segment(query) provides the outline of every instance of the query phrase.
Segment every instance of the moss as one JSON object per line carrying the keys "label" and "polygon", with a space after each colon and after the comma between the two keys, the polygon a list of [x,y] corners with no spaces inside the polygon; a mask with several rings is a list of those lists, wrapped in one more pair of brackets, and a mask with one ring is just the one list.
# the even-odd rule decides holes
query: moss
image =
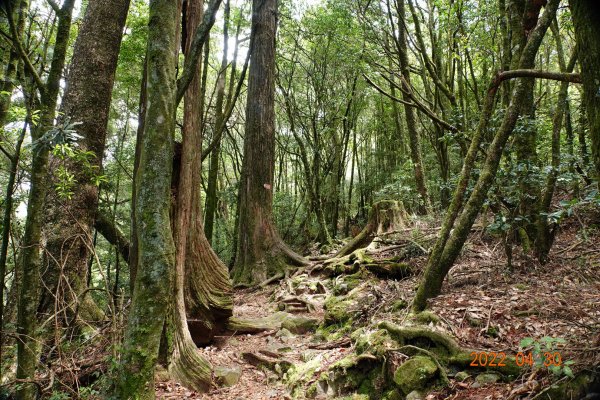
{"label": "moss", "polygon": [[401,346],[410,345],[431,351],[441,358],[446,358],[460,353],[460,348],[454,339],[447,335],[440,332],[432,331],[426,328],[418,326],[414,327],[408,327],[398,326],[383,320],[379,325],[380,328],[387,330],[392,338]]}
{"label": "moss", "polygon": [[436,324],[440,322],[441,321],[439,317],[433,313],[429,311],[425,311],[410,315],[410,319],[420,324],[428,325],[431,323]]}
{"label": "moss", "polygon": [[405,309],[408,307],[408,303],[407,301],[403,299],[398,299],[400,300],[397,300],[392,304],[391,309],[392,312],[397,312]]}
{"label": "moss", "polygon": [[313,318],[301,317],[292,317],[290,316],[283,320],[281,324],[281,328],[288,329],[291,333],[298,334],[304,334],[315,329],[318,324],[318,320]]}
{"label": "moss", "polygon": [[378,331],[360,334],[355,340],[355,350],[357,354],[369,353],[378,357],[382,357],[387,350],[398,347],[395,341],[390,336],[386,330],[376,330]]}
{"label": "moss", "polygon": [[438,368],[435,362],[428,357],[422,356],[415,356],[407,361],[398,368],[394,374],[394,381],[402,391],[403,393],[407,394],[415,390],[425,389],[428,386],[435,380],[438,373]]}

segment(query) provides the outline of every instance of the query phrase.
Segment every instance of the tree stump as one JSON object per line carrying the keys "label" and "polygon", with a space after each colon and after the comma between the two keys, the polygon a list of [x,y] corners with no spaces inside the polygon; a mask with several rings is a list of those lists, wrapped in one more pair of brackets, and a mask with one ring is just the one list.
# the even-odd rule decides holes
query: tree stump
{"label": "tree stump", "polygon": [[361,232],[342,248],[338,252],[334,257],[337,258],[345,256],[351,253],[357,249],[369,246],[377,236],[399,230],[406,227],[406,222],[408,218],[406,210],[401,202],[390,200],[383,200],[374,204],[370,210],[367,224]]}

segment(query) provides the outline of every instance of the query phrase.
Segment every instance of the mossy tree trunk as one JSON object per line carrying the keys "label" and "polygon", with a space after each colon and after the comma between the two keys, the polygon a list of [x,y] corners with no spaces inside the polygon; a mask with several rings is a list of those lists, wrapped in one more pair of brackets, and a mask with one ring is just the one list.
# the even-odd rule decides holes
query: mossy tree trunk
{"label": "mossy tree trunk", "polygon": [[171,179],[175,123],[176,65],[178,50],[177,30],[179,18],[179,9],[176,0],[152,0],[150,4],[147,55],[146,109],[144,130],[140,151],[140,157],[136,180],[136,202],[135,217],[137,224],[138,247],[137,252],[138,261],[131,309],[128,317],[118,375],[115,380],[114,395],[120,399],[155,399],[154,371],[158,356],[160,343],[174,288],[175,250],[169,217],[171,202]]}
{"label": "mossy tree trunk", "polygon": [[233,273],[234,281],[249,284],[260,283],[268,277],[286,269],[289,264],[300,265],[306,262],[303,258],[291,250],[281,239],[274,225],[272,211],[275,152],[275,123],[274,100],[275,70],[275,43],[277,19],[277,0],[253,0],[252,15],[251,63],[249,71],[244,149],[244,153],[239,194],[239,215],[237,248]]}
{"label": "mossy tree trunk", "polygon": [[[526,97],[528,88],[527,83],[524,79],[517,79],[512,94],[510,105],[505,114],[502,122],[488,148],[485,163],[481,169],[481,173],[464,207],[463,212],[459,214],[479,145],[482,132],[486,125],[493,108],[493,100],[498,84],[492,85],[490,94],[486,100],[486,104],[479,123],[478,129],[469,149],[452,203],[447,213],[438,239],[428,260],[424,275],[418,288],[413,305],[414,311],[421,311],[425,309],[429,298],[437,296],[441,290],[443,281],[460,252],[493,182],[497,171],[504,147],[514,128],[522,108],[522,102]],[[523,69],[529,69],[534,66],[537,53],[547,30],[555,16],[560,0],[550,0],[535,29],[530,32],[527,43],[524,48],[518,66]]]}
{"label": "mossy tree trunk", "polygon": [[[207,343],[213,336],[216,330],[223,327],[226,321],[232,314],[232,287],[227,268],[213,251],[205,235],[202,219],[200,190],[201,184],[201,152],[197,151],[202,147],[202,106],[200,82],[200,69],[199,66],[184,96],[184,120],[182,136],[181,161],[178,171],[173,172],[178,176],[177,182],[174,238],[176,245],[176,260],[178,272],[185,276],[184,292],[189,326],[197,342]],[[189,55],[194,34],[203,17],[203,0],[192,0],[187,2],[186,16],[187,37],[185,41],[184,54]]]}
{"label": "mossy tree trunk", "polygon": [[[22,240],[22,251],[20,256],[21,284],[17,314],[17,333],[19,337],[17,343],[17,379],[30,380],[34,378],[38,361],[37,314],[40,290],[41,254],[40,250],[42,222],[47,191],[47,168],[49,148],[41,145],[33,154],[30,176],[30,185],[24,234]],[[66,0],[58,11],[58,23],[52,61],[45,85],[32,67],[22,47],[22,43],[15,25],[11,22],[11,32],[23,61],[27,66],[27,74],[35,82],[39,93],[40,120],[36,128],[31,131],[33,143],[53,127],[60,85],[60,81],[65,63],[69,38],[74,0]],[[37,386],[30,383],[21,385],[17,391],[16,398],[20,400],[36,399]]]}
{"label": "mossy tree trunk", "polygon": [[600,71],[600,23],[600,10],[596,1],[589,0],[569,0],[575,33],[584,91],[583,96],[583,102],[586,108],[592,147],[592,156],[595,169],[595,178],[600,187]]}
{"label": "mossy tree trunk", "polygon": [[[89,162],[101,173],[113,87],[122,35],[130,0],[106,0],[91,2],[86,8],[85,15],[75,43],[66,87],[61,106],[64,117],[80,123],[76,129],[83,138],[76,143],[79,150],[93,152],[94,158]],[[67,314],[72,319],[77,308],[83,319],[96,321],[103,318],[103,313],[88,295],[83,297],[87,284],[88,265],[94,245],[92,235],[98,204],[98,186],[94,185],[91,178],[81,162],[66,160],[67,167],[77,181],[70,199],[61,198],[54,192],[49,196],[44,228],[46,243],[45,263],[48,267],[44,275],[45,288],[43,292],[39,312],[50,315],[56,307],[62,308],[68,303]],[[55,170],[61,162],[51,156],[49,168]]]}
{"label": "mossy tree trunk", "polygon": [[[178,88],[176,78],[179,41],[179,20],[182,3],[169,0],[152,0],[150,4],[149,33],[147,50],[146,83],[146,104],[136,180],[136,202],[135,215],[137,239],[137,263],[132,305],[126,328],[119,373],[115,380],[113,395],[119,399],[155,399],[154,372],[161,347],[165,353],[170,375],[184,386],[197,391],[208,390],[211,382],[211,366],[198,352],[187,325],[186,306],[186,280],[197,280],[197,275],[191,278],[186,259],[203,262],[201,258],[189,255],[189,251],[207,252],[205,248],[198,247],[194,237],[203,232],[199,210],[199,194],[190,189],[177,199],[185,203],[185,213],[179,212],[173,230],[171,226],[171,189],[173,173],[174,139],[176,112],[180,88],[182,97],[190,86],[193,94],[198,80],[197,68],[199,58],[191,61],[186,58],[186,68],[181,76],[191,78]],[[188,54],[194,53],[203,46],[220,1],[213,0],[209,6],[209,13],[197,29],[193,40],[189,41]],[[185,144],[199,140],[199,118],[189,118]],[[192,22],[201,19],[202,1],[188,2],[187,14]],[[192,159],[185,171],[189,183],[198,178],[192,175],[201,172]],[[193,117],[198,110],[195,100],[187,103],[188,116]],[[205,275],[214,273],[200,269]],[[174,233],[178,239],[175,247]],[[194,270],[199,270],[199,265],[194,265]],[[208,286],[215,282],[208,279]],[[207,243],[203,233],[201,238]]]}

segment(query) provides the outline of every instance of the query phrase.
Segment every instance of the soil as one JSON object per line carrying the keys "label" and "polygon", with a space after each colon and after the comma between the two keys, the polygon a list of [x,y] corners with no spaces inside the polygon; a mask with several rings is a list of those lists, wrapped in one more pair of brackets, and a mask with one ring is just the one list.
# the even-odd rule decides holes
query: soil
{"label": "soil", "polygon": [[[453,335],[461,346],[480,352],[501,352],[511,356],[528,351],[519,347],[522,339],[548,337],[565,339],[565,343],[556,345],[554,352],[559,353],[563,362],[572,361],[573,372],[600,366],[600,232],[597,221],[583,221],[579,218],[570,218],[559,232],[548,263],[543,265],[515,250],[513,271],[507,271],[503,245],[498,238],[479,230],[473,232],[460,258],[446,280],[442,294],[431,301],[429,309],[440,318],[440,322],[429,327]],[[295,364],[301,364],[304,352],[323,352],[322,370],[351,351],[348,346],[324,350],[308,349],[316,344],[312,333],[281,339],[274,330],[251,335],[236,335],[234,331],[219,336],[211,346],[198,350],[216,366],[239,366],[242,370],[240,381],[232,387],[220,387],[203,394],[191,392],[171,382],[157,384],[157,399],[249,400],[292,399],[289,389],[276,373],[255,367],[244,361],[241,353],[273,348],[290,347],[283,357]],[[460,382],[450,374],[450,386],[427,394],[426,399],[530,399],[559,379],[544,368],[534,369],[525,363],[521,376],[513,382],[479,386],[472,377]],[[378,298],[377,307],[371,307],[354,323],[369,326],[385,319],[401,325],[409,316],[408,309],[392,312],[390,305],[403,298],[410,305],[419,277],[415,276],[402,280],[377,280],[371,289]],[[296,271],[292,277],[257,291],[243,290],[235,293],[235,315],[246,318],[263,317],[278,311],[276,297],[290,287],[290,280],[304,271]],[[297,314],[322,320],[324,296],[309,296],[316,308]],[[380,249],[373,257],[377,259],[390,257],[399,251],[386,243],[390,250]],[[406,261],[421,269],[426,263],[426,256],[422,255]],[[308,279],[327,285],[327,278],[315,274]],[[425,231],[434,227],[421,225],[418,229]],[[319,263],[314,261],[309,270]]]}

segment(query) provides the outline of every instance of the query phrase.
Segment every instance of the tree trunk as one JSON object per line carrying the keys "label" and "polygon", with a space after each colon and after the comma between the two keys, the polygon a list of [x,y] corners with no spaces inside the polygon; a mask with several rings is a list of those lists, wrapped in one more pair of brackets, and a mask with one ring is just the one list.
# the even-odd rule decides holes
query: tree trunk
{"label": "tree trunk", "polygon": [[[536,256],[541,263],[546,263],[548,258],[549,253],[554,240],[554,235],[556,227],[549,223],[548,217],[559,171],[560,170],[561,152],[560,144],[561,140],[561,131],[563,124],[563,117],[567,109],[568,94],[569,82],[562,82],[559,90],[556,108],[553,119],[552,134],[552,143],[551,170],[548,175],[546,182],[545,189],[540,199],[538,206],[538,213],[536,220],[536,229],[535,250]],[[562,72],[572,72],[575,66],[576,60],[576,53],[574,53],[567,66],[565,59],[560,35],[558,29],[558,23],[553,23],[552,30],[556,41],[559,64]]]}
{"label": "tree trunk", "polygon": [[[212,249],[205,236],[202,221],[200,190],[201,184],[201,152],[197,151],[202,147],[202,97],[200,91],[200,72],[199,67],[184,96],[184,122],[182,136],[181,161],[177,175],[175,222],[174,236],[176,245],[176,255],[177,271],[184,271],[185,277],[184,293],[189,326],[192,338],[198,343],[206,344],[211,340],[216,330],[224,327],[225,322],[232,314],[232,287],[227,267],[222,263]],[[188,38],[185,42],[184,54],[189,55],[192,38],[203,16],[203,0],[188,0],[185,15]]]}
{"label": "tree trunk", "polygon": [[600,93],[600,25],[596,22],[600,20],[600,10],[596,1],[589,0],[569,0],[575,32],[584,91],[583,100],[586,110],[592,144],[592,156],[595,169],[595,178],[600,186],[600,97],[598,93]]}
{"label": "tree trunk", "polygon": [[[196,239],[200,237],[206,243],[199,213],[199,193],[195,194],[193,188],[179,196],[177,201],[185,202],[185,213],[178,211],[175,233],[178,241],[176,248],[170,219],[174,152],[174,138],[178,89],[176,82],[180,4],[171,0],[152,0],[150,4],[149,32],[147,52],[147,71],[145,124],[140,147],[140,157],[136,179],[136,207],[134,211],[138,238],[138,261],[131,309],[125,334],[119,374],[116,378],[114,392],[115,398],[155,399],[154,370],[159,357],[159,349],[164,349],[170,375],[184,386],[197,391],[206,391],[210,386],[212,369],[208,361],[201,357],[196,348],[187,325],[186,308],[186,281],[196,281],[189,269],[185,254],[190,251],[204,252],[208,250],[197,246]],[[182,87],[185,95],[190,83],[193,94],[198,81],[198,58],[192,61],[186,58],[186,69],[181,75],[192,78]],[[196,31],[207,33],[220,2],[213,0],[209,6],[210,11]],[[191,118],[186,121],[193,134],[183,136],[187,143],[199,140],[199,118]],[[198,179],[199,170],[190,162],[179,182],[187,179],[192,182]],[[188,49],[195,53],[202,47],[207,36],[203,34],[200,41],[195,35]],[[198,110],[196,102],[187,102],[188,115],[193,116]],[[195,2],[189,4],[196,14],[203,9]],[[182,230],[182,225],[189,227],[189,231]],[[199,257],[189,256],[195,262]],[[187,15],[194,20],[198,16],[191,15]],[[193,269],[205,273],[203,268]],[[214,279],[207,284],[214,285]]]}
{"label": "tree trunk", "polygon": [[275,41],[277,18],[277,0],[253,0],[252,31],[251,47],[252,57],[249,73],[248,84],[244,154],[239,195],[239,210],[238,237],[235,264],[232,272],[235,281],[250,284],[260,283],[269,277],[285,270],[288,264],[301,265],[307,263],[304,259],[290,249],[284,244],[275,228],[272,215],[275,133],[274,97],[275,79]]}
{"label": "tree trunk", "polygon": [[[486,99],[486,105],[482,114],[476,135],[472,141],[451,206],[448,211],[438,239],[428,260],[424,275],[417,291],[413,305],[414,311],[423,311],[426,307],[427,299],[437,296],[441,290],[444,279],[457,258],[486,197],[489,189],[493,182],[500,160],[505,145],[516,124],[521,108],[521,104],[527,93],[527,86],[523,79],[517,79],[512,95],[512,99],[503,120],[492,142],[488,148],[486,160],[478,180],[460,216],[456,221],[475,160],[482,132],[492,112],[494,95],[497,90],[497,86],[492,85],[493,92]],[[519,68],[533,68],[539,47],[546,32],[555,16],[559,0],[550,0],[537,26],[530,34],[519,63]]]}
{"label": "tree trunk", "polygon": [[[45,201],[48,187],[47,180],[48,147],[40,146],[33,154],[30,176],[30,186],[24,235],[22,239],[22,249],[20,262],[22,274],[17,317],[17,370],[16,379],[29,380],[34,378],[38,360],[38,353],[37,310],[39,302],[41,263],[40,245],[42,224]],[[60,10],[52,61],[50,69],[46,83],[40,86],[39,76],[36,80],[40,93],[40,119],[36,128],[31,131],[33,142],[41,138],[43,134],[53,126],[62,73],[65,64],[74,0],[66,0]],[[32,400],[36,398],[37,386],[30,383],[19,387],[16,394],[18,400]],[[16,30],[11,27],[14,40],[17,35]]]}
{"label": "tree trunk", "polygon": [[[411,159],[413,166],[414,175],[417,191],[420,197],[419,213],[426,214],[430,208],[430,202],[427,190],[422,160],[420,134],[417,127],[414,108],[405,104],[404,107],[407,130],[409,138],[409,144]],[[398,26],[397,42],[399,62],[403,79],[402,84],[403,88],[408,91],[410,87],[410,78],[408,54],[407,41],[406,35],[407,35],[405,7],[405,0],[397,0]],[[409,94],[403,91],[403,100],[407,102],[411,102],[411,98]]]}
{"label": "tree trunk", "polygon": [[[225,95],[225,88],[227,84],[227,66],[229,31],[230,1],[226,1],[225,8],[223,35],[223,51],[220,70],[217,80],[216,119],[214,134],[219,136],[210,157],[208,180],[206,195],[205,214],[205,233],[208,241],[212,244],[212,239],[218,198],[217,193],[217,182],[219,167],[221,140],[221,131],[224,127],[224,113],[223,106]],[[234,55],[237,56],[237,47]],[[233,64],[237,61],[234,59]]]}
{"label": "tree trunk", "polygon": [[[92,152],[95,156],[90,163],[101,171],[105,145],[112,92],[122,35],[130,0],[91,1],[86,9],[85,16],[75,43],[66,86],[61,108],[65,118],[81,123],[76,129],[82,138],[78,143],[79,150]],[[39,311],[44,314],[51,313],[56,304],[74,304],[67,312],[72,316],[77,307],[82,319],[96,321],[103,318],[103,313],[88,296],[79,298],[86,289],[88,262],[93,251],[92,232],[96,217],[98,201],[98,186],[93,184],[82,163],[66,160],[67,167],[77,180],[71,199],[61,199],[54,193],[50,196],[45,220],[44,233],[46,240],[46,262],[48,268],[44,276],[45,288],[43,292]],[[60,161],[51,157],[50,168],[55,169]]]}

